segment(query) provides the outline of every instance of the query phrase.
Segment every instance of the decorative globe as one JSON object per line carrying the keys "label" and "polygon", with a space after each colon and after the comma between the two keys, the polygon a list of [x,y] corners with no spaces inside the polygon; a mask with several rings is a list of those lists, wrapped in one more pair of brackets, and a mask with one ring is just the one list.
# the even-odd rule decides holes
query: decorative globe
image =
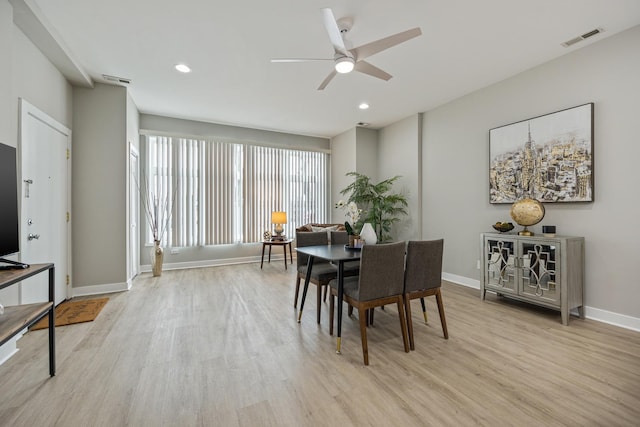
{"label": "decorative globe", "polygon": [[527,229],[527,226],[531,226],[540,222],[545,217],[545,209],[542,203],[536,200],[528,198],[525,198],[514,203],[511,208],[510,213],[511,216],[515,222],[524,227],[523,231],[519,232],[520,235],[529,236],[534,234]]}

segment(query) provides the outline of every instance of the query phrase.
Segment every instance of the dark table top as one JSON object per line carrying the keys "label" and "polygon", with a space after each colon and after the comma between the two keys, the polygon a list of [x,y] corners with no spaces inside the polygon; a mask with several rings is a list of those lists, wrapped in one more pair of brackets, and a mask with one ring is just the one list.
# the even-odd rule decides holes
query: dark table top
{"label": "dark table top", "polygon": [[296,248],[296,251],[311,256],[331,261],[342,261],[359,260],[361,257],[361,250],[348,249],[343,245],[319,245],[317,246],[307,246]]}

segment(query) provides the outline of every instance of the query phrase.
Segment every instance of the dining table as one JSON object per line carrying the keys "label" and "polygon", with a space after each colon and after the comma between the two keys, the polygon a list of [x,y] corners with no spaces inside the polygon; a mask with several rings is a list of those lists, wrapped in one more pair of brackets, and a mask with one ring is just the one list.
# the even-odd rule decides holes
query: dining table
{"label": "dining table", "polygon": [[340,354],[341,348],[341,336],[343,289],[344,283],[344,263],[350,261],[359,261],[361,257],[361,252],[360,248],[350,248],[344,245],[319,245],[315,246],[308,246],[296,248],[297,253],[308,255],[307,268],[302,297],[298,319],[299,324],[301,320],[306,296],[313,267],[314,261],[317,258],[327,260],[337,265],[337,289],[338,293],[337,328],[337,334],[336,353]]}

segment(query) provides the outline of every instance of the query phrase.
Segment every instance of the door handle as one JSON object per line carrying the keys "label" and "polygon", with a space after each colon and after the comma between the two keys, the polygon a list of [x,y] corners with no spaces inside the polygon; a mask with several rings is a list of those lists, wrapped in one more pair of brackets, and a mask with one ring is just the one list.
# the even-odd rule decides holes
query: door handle
{"label": "door handle", "polygon": [[29,233],[28,238],[29,241],[36,239],[39,239],[40,235],[39,234],[35,234]]}

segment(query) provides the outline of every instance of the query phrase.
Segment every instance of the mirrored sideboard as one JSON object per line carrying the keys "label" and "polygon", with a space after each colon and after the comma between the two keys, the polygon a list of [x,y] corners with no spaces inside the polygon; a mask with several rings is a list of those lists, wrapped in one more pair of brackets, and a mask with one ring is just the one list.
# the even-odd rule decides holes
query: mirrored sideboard
{"label": "mirrored sideboard", "polygon": [[580,317],[584,318],[584,237],[555,236],[551,238],[540,236],[520,236],[516,233],[488,233],[481,233],[481,299],[484,300],[488,290],[499,295],[558,310],[561,312],[562,324],[567,325],[571,309],[577,309]]}

